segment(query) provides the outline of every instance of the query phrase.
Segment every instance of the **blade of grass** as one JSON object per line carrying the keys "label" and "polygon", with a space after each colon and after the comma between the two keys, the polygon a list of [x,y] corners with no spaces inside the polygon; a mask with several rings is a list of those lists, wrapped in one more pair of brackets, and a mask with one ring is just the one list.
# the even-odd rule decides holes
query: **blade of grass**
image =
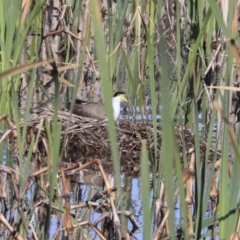
{"label": "blade of grass", "polygon": [[169,111],[170,107],[170,86],[169,77],[167,71],[167,60],[165,55],[164,42],[160,41],[158,46],[160,58],[160,63],[163,70],[161,77],[161,91],[162,107],[161,111],[162,121],[162,130],[163,134],[162,138],[161,161],[163,161],[164,173],[166,188],[166,193],[169,212],[169,218],[168,218],[170,238],[175,238],[176,232],[174,225],[175,220],[174,219],[174,204],[175,206],[174,200],[172,196],[174,196],[174,184],[173,179],[175,178],[173,169],[174,163],[173,165],[174,157],[177,152],[174,133],[173,128],[173,121],[171,115]]}
{"label": "blade of grass", "polygon": [[108,120],[107,124],[111,149],[114,169],[116,180],[117,188],[119,192],[121,188],[120,185],[120,163],[118,158],[117,139],[115,124],[113,119],[112,98],[112,84],[110,80],[109,71],[109,66],[108,66],[106,46],[102,29],[102,21],[99,3],[92,0],[90,2],[92,14],[92,18],[94,31],[94,36],[99,63],[99,66],[102,83],[102,87],[106,112]]}
{"label": "blade of grass", "polygon": [[147,145],[146,141],[142,141],[141,156],[140,163],[141,175],[141,194],[143,213],[143,223],[144,227],[143,231],[144,239],[151,239],[151,228],[152,222],[151,217],[150,198],[150,190],[149,171],[148,156]]}

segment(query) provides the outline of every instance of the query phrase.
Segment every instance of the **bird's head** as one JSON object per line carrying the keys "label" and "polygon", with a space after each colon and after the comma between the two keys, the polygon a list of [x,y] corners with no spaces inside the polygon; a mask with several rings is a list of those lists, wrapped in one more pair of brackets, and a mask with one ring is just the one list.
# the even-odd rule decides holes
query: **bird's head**
{"label": "bird's head", "polygon": [[122,101],[126,101],[127,103],[127,100],[125,96],[125,93],[120,91],[118,92],[116,92],[113,97],[113,98],[117,97]]}

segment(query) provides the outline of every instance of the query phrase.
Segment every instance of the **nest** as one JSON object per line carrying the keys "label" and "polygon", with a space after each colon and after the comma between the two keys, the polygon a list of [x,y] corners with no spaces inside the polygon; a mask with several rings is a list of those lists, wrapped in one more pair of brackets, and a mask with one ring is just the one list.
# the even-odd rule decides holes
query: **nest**
{"label": "nest", "polygon": [[[70,113],[66,111],[59,111],[58,118],[62,128],[61,147],[62,157],[62,161],[74,163],[79,162],[85,163],[95,157],[100,158],[106,171],[112,171],[112,165],[111,152],[106,121],[101,121],[84,118],[73,114],[70,117]],[[143,123],[141,122],[135,123],[127,121],[121,121],[116,125],[118,141],[119,158],[121,162],[121,170],[124,172],[138,173],[142,141],[146,139],[150,158],[151,160],[153,156],[161,157],[160,156],[162,141],[162,132],[161,125],[157,125],[157,137],[158,145],[157,154],[155,154],[153,135],[154,135],[154,130],[151,123]],[[32,115],[28,125],[28,136],[26,142],[29,146],[32,134],[37,135],[37,144],[36,148],[41,156],[41,161],[47,156],[45,143],[46,135],[43,122],[47,121],[51,123],[53,119],[53,110],[45,108],[41,114],[41,116],[37,115]],[[194,135],[192,131],[188,129],[183,129],[179,127],[175,128],[176,141],[181,155],[186,154],[189,159],[195,148],[194,139]],[[205,158],[206,143],[200,139],[200,152],[202,160]],[[209,161],[212,161],[216,153],[215,149],[210,149]],[[217,152],[217,159],[220,159],[221,155],[220,152]],[[10,145],[14,145],[13,140]],[[29,149],[27,145],[25,149]]]}

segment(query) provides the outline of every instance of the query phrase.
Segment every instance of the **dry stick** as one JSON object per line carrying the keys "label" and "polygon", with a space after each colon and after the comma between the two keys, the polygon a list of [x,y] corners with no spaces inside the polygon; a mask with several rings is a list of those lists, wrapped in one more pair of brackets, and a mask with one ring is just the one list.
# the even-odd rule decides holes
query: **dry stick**
{"label": "dry stick", "polygon": [[35,135],[33,130],[33,126],[31,126],[30,128],[29,126],[29,131],[30,141],[32,141],[34,139]]}
{"label": "dry stick", "polygon": [[0,174],[0,188],[1,198],[3,198],[3,201],[6,202],[7,198],[7,191],[8,193],[7,186],[7,181],[6,177],[7,179],[7,174]]}
{"label": "dry stick", "polygon": [[10,232],[13,238],[17,239],[18,240],[23,240],[22,236],[16,231],[15,231],[6,219],[2,213],[0,213],[0,221]]}
{"label": "dry stick", "polygon": [[165,214],[164,217],[161,222],[156,231],[156,233],[154,237],[154,240],[158,240],[163,238],[162,237],[164,232],[164,227],[167,222],[167,221],[169,214],[169,209],[168,209]]}
{"label": "dry stick", "polygon": [[[188,169],[184,169],[183,172],[183,184],[187,184],[185,183],[196,173],[193,171]],[[176,202],[179,192],[179,188],[177,188],[174,194],[174,198]]]}
{"label": "dry stick", "polygon": [[[81,226],[83,226],[87,225],[93,229],[100,238],[100,239],[105,240],[106,240],[106,239],[98,228],[94,226],[90,223],[88,222],[90,221],[86,221],[78,224],[74,224],[73,227],[74,228]],[[65,231],[65,228],[62,228],[57,231]]]}
{"label": "dry stick", "polygon": [[188,224],[189,224],[188,227],[188,233],[191,239],[194,235],[193,226],[192,212],[190,203],[189,205],[188,203],[187,207],[187,211],[188,221],[189,219]]}
{"label": "dry stick", "polygon": [[[194,155],[191,155],[191,157],[189,167],[188,169],[184,169],[183,172],[183,176],[182,178],[183,184],[188,184],[188,183],[192,178],[193,180],[193,177],[195,173],[193,166],[194,166],[194,162],[195,160]],[[185,201],[187,202],[191,200],[192,200],[190,196],[193,194],[191,193],[190,195],[189,191],[186,191],[186,197]],[[174,198],[176,202],[177,198],[177,197],[179,193],[179,188],[177,188],[174,194]],[[194,229],[192,228],[194,227],[190,226],[189,230],[189,234],[192,231],[193,233],[193,230],[190,229]],[[192,215],[190,219],[190,224],[192,224]],[[192,154],[194,154],[193,151]],[[188,188],[190,188],[189,185]],[[191,216],[191,213],[190,214]]]}
{"label": "dry stick", "polygon": [[44,118],[41,118],[40,121],[39,128],[37,134],[36,140],[33,148],[33,153],[37,152],[36,151],[39,140],[40,134],[43,129],[43,126]]}
{"label": "dry stick", "polygon": [[9,127],[12,128],[13,136],[16,137],[17,137],[17,131],[15,129],[16,127],[15,126],[8,116],[7,115],[5,119]]}
{"label": "dry stick", "polygon": [[193,203],[192,200],[192,189],[191,191],[192,183],[192,177],[191,177],[187,180],[186,185],[186,194],[185,201],[187,205],[191,205]]}
{"label": "dry stick", "polygon": [[105,183],[107,194],[108,192],[110,203],[112,208],[113,216],[113,221],[118,233],[119,239],[121,239],[120,226],[121,225],[120,220],[117,214],[116,208],[114,204],[114,202],[111,196],[112,190],[111,185],[110,185],[103,168],[101,164],[101,163],[100,159],[95,158],[95,160],[98,165],[100,171],[103,177]]}
{"label": "dry stick", "polygon": [[[217,190],[217,188],[215,180],[215,174],[212,179],[211,189],[210,192],[210,196],[213,202],[214,201],[216,200],[218,195]],[[214,211],[213,212],[214,214]]]}
{"label": "dry stick", "polygon": [[[0,171],[4,171],[5,173],[10,174],[10,175],[12,182],[15,195],[15,196],[17,203],[17,208],[21,217],[24,227],[27,233],[28,231],[28,226],[25,220],[25,216],[21,206],[20,203],[21,200],[19,198],[19,194],[18,190],[17,185],[14,178],[14,173],[17,174],[19,173],[15,173],[17,172],[13,170],[9,170],[9,168],[3,167],[1,165],[0,170]],[[8,228],[11,233],[13,234],[13,231],[12,231]],[[0,217],[4,217],[3,215]],[[1,222],[1,218],[0,220]],[[15,238],[17,238],[16,236]]]}
{"label": "dry stick", "polygon": [[92,225],[96,226],[97,228],[97,225],[107,217],[111,214],[108,212],[106,212],[102,214],[101,215]]}
{"label": "dry stick", "polygon": [[[184,184],[186,183],[188,179],[192,177],[195,173],[195,172],[189,169],[184,169],[183,172],[183,180],[182,180]],[[175,194],[178,194],[179,190],[178,192],[179,188],[178,187]]]}
{"label": "dry stick", "polygon": [[61,176],[62,176],[63,190],[63,197],[65,200],[65,227],[68,234],[69,239],[73,239],[72,232],[73,225],[72,225],[70,209],[70,193],[69,188],[70,182],[70,178],[65,176],[65,174],[63,166],[60,166]]}
{"label": "dry stick", "polygon": [[[214,55],[211,60],[211,61],[208,66],[202,78],[205,79],[205,78],[207,74],[210,70],[213,64],[216,60],[218,54],[222,46],[222,44],[219,44],[218,48],[216,50]],[[207,94],[209,102],[213,103],[212,102],[212,101],[208,90],[204,81],[203,84]],[[197,101],[200,99],[200,95],[197,99]]]}
{"label": "dry stick", "polygon": [[[93,163],[88,164],[90,163],[89,162],[83,165],[80,163],[69,166],[63,169],[65,172],[70,171],[72,172],[66,174],[69,175],[67,176],[73,175],[77,172],[86,167],[87,167]],[[33,177],[41,174],[48,171],[49,168],[47,167],[45,167],[31,174],[31,177]],[[112,188],[110,188],[110,190],[111,192],[116,191],[116,188],[114,187]],[[104,191],[103,194],[107,194],[108,193]],[[70,170],[75,170],[73,171]],[[0,170],[1,172],[1,168]]]}
{"label": "dry stick", "polygon": [[[70,172],[72,173],[68,173],[68,176],[75,174],[77,171],[81,170],[83,165],[82,164],[80,161],[78,164],[74,164],[69,166],[65,168],[64,169],[65,172],[70,171],[72,171]],[[70,170],[75,170],[73,171]]]}
{"label": "dry stick", "polygon": [[192,215],[191,206],[193,203],[193,178],[195,173],[194,169],[195,161],[195,155],[194,151],[191,155],[189,165],[189,170],[193,173],[189,179],[187,180],[186,185],[186,201],[188,213],[188,217],[189,223],[188,232],[189,236],[193,236],[194,234],[193,226],[193,222]]}
{"label": "dry stick", "polygon": [[35,228],[31,222],[29,225],[30,227],[35,240],[38,240],[38,238],[36,233]]}
{"label": "dry stick", "polygon": [[125,216],[128,217],[128,218],[132,224],[133,226],[133,228],[131,232],[133,233],[134,232],[138,229],[140,229],[140,227],[137,222],[135,218],[134,217],[133,213],[128,212],[130,211],[125,210],[123,211],[117,211],[117,214],[120,214]]}
{"label": "dry stick", "polygon": [[[74,228],[81,226],[89,225],[89,221],[85,221],[77,224],[74,224],[73,227]],[[58,231],[65,231],[65,228],[59,228]]]}
{"label": "dry stick", "polygon": [[[161,211],[163,218],[164,219],[165,219],[165,217],[167,213],[168,212],[169,212],[167,201],[167,197],[165,193],[167,192],[164,192],[163,199],[163,207],[162,205]],[[163,220],[161,222],[162,226],[162,228],[164,227],[165,229],[164,234],[165,233],[168,237],[169,233],[169,223],[166,218],[165,223],[164,220]],[[164,224],[163,225],[162,223],[163,223],[164,222]],[[161,229],[163,230],[164,230],[164,229]]]}
{"label": "dry stick", "polygon": [[58,11],[62,13],[61,14],[60,19],[64,19],[64,17],[67,11],[68,15],[69,14],[67,10],[71,9],[71,6],[67,4],[63,4],[62,9],[64,10],[62,10],[58,8],[56,9],[60,10]]}
{"label": "dry stick", "polygon": [[13,174],[10,175],[12,182],[14,191],[16,199],[18,200],[19,198],[19,194],[17,185],[15,181],[14,176]]}
{"label": "dry stick", "polygon": [[[227,239],[232,240],[239,240],[240,238],[240,234],[237,232],[235,232]],[[215,237],[215,236],[214,235],[214,237]]]}
{"label": "dry stick", "polygon": [[5,166],[0,165],[0,172],[3,172],[10,175],[14,172],[16,173],[17,172],[13,169]]}
{"label": "dry stick", "polygon": [[240,207],[238,204],[238,222],[236,230],[236,234],[235,232],[237,239],[240,239]]}
{"label": "dry stick", "polygon": [[[67,27],[66,24],[65,20],[61,17],[60,17],[59,21],[61,25],[62,31],[65,33],[67,33],[67,36],[69,40],[74,51],[76,51],[75,48],[75,47],[71,38],[69,35],[74,34],[70,32]],[[67,47],[66,43],[65,46],[66,47]],[[57,52],[60,53],[60,51]],[[63,49],[62,52],[64,49],[63,47]]]}
{"label": "dry stick", "polygon": [[188,233],[190,237],[194,236],[193,223],[192,213],[191,206],[193,203],[192,199],[193,199],[192,195],[193,181],[193,177],[189,178],[189,179],[186,184],[186,200],[187,208],[188,222],[189,226],[188,224]]}
{"label": "dry stick", "polygon": [[[83,218],[87,216],[86,215],[89,211],[89,208],[87,208],[82,212],[81,216],[77,219],[78,222],[82,221]],[[88,216],[90,216],[90,212],[89,215]]]}
{"label": "dry stick", "polygon": [[[8,132],[6,133],[5,133],[2,137],[1,136],[0,143],[4,140],[6,136],[7,136],[9,135],[9,131],[12,132],[14,137],[17,137],[17,133],[16,129],[15,131],[16,127],[10,119],[7,114],[4,114],[0,116],[0,121],[5,120],[8,125],[11,129],[6,131]],[[5,134],[6,134],[6,135],[5,137]]]}
{"label": "dry stick", "polygon": [[[220,168],[221,164],[221,163],[216,162],[214,167],[215,171],[212,181],[211,190],[210,189],[211,205],[211,212],[213,216],[216,211],[217,203],[218,196],[217,185],[217,178],[216,173],[217,175],[217,170]],[[215,226],[217,224],[213,224],[212,229],[212,236],[214,236]]]}
{"label": "dry stick", "polygon": [[90,224],[88,225],[97,233],[101,240],[106,240],[106,239],[102,233],[100,232],[102,231],[98,231],[100,230],[96,227]]}
{"label": "dry stick", "polygon": [[67,14],[68,20],[70,24],[73,24],[73,14],[72,9],[70,4],[64,4],[64,8],[66,5],[67,10]]}
{"label": "dry stick", "polygon": [[3,134],[0,139],[0,144],[5,140],[8,135],[12,133],[12,131],[13,130],[10,129],[6,130]]}
{"label": "dry stick", "polygon": [[50,153],[49,146],[47,142],[47,139],[43,137],[42,140],[43,143],[47,154],[47,158],[48,168],[49,173],[50,172],[52,165],[51,167],[52,163]]}
{"label": "dry stick", "polygon": [[[41,200],[34,205],[35,208],[39,207],[40,205],[44,203],[45,204],[49,204],[49,200],[48,199],[42,200],[44,199]],[[60,207],[58,207],[53,203],[52,202],[51,207],[52,209],[56,210],[61,213],[64,213],[64,210],[59,208]]]}
{"label": "dry stick", "polygon": [[93,207],[99,207],[100,205],[100,204],[95,202],[89,201],[85,202],[82,203],[78,204],[77,204],[73,206],[71,206],[71,210],[77,209],[79,208],[90,207],[88,206]]}
{"label": "dry stick", "polygon": [[[216,60],[217,56],[219,52],[222,47],[222,44],[219,44],[218,48],[216,50],[214,55],[211,60],[211,61],[208,66],[203,76],[204,79],[205,77],[212,67],[213,64]],[[204,88],[206,86],[204,83]],[[208,94],[208,91],[207,92]]]}
{"label": "dry stick", "polygon": [[6,114],[4,114],[0,116],[0,121],[4,120],[9,116]]}
{"label": "dry stick", "polygon": [[43,173],[48,171],[49,168],[47,167],[45,167],[31,174],[31,177],[34,177],[39,175]]}
{"label": "dry stick", "polygon": [[[162,180],[161,182],[160,191],[158,199],[156,200],[155,209],[155,218],[153,219],[157,219],[157,215],[159,214],[161,209],[163,205],[163,197],[165,189],[164,188],[164,184]],[[154,237],[156,234],[157,228],[156,221],[154,223]]]}
{"label": "dry stick", "polygon": [[220,160],[216,162],[215,161],[214,169],[215,167],[215,171],[219,169],[221,166],[221,160]]}
{"label": "dry stick", "polygon": [[58,240],[59,238],[59,230],[55,231],[54,235],[53,235],[51,240]]}
{"label": "dry stick", "polygon": [[[216,183],[215,177],[216,177],[214,173],[212,180],[212,183],[210,192],[211,204],[211,212],[212,216],[213,216],[216,210],[217,203],[217,199],[218,195]],[[213,224],[212,227],[212,237],[214,238],[215,226],[217,224]]]}
{"label": "dry stick", "polygon": [[[208,102],[211,103],[211,108],[213,105],[213,103],[208,89],[206,85],[205,80],[207,74],[210,70],[213,64],[216,60],[218,54],[222,46],[222,44],[219,44],[219,45],[215,52],[214,56],[213,56],[211,61],[208,66],[208,67],[205,72],[203,76],[202,77],[202,82],[208,98]],[[208,112],[208,121],[209,123],[209,118],[210,112]],[[197,101],[200,99],[201,95],[199,95],[199,98],[198,96]]]}
{"label": "dry stick", "polygon": [[113,216],[113,221],[118,233],[119,239],[121,239],[121,234],[120,229],[121,225],[120,220],[117,213],[116,207],[115,207],[113,198],[110,196],[109,197],[110,203],[112,208]]}
{"label": "dry stick", "polygon": [[109,196],[110,196],[112,192],[112,188],[110,184],[103,168],[101,163],[100,159],[94,158],[96,159],[93,159],[98,166],[103,178],[104,182],[105,182],[106,190]]}

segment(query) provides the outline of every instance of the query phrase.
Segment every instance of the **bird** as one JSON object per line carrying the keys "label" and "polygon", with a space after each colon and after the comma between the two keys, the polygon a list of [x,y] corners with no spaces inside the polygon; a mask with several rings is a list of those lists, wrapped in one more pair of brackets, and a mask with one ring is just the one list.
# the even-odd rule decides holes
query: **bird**
{"label": "bird", "polygon": [[[73,113],[80,116],[89,118],[93,118],[97,119],[102,120],[106,119],[106,115],[105,108],[102,104],[95,102],[89,102],[78,99],[77,98],[73,107]],[[120,114],[120,103],[127,100],[124,92],[118,91],[113,96],[112,100],[113,112],[113,116],[114,120],[117,120]],[[71,105],[71,101],[67,103],[67,108],[70,109]]]}

